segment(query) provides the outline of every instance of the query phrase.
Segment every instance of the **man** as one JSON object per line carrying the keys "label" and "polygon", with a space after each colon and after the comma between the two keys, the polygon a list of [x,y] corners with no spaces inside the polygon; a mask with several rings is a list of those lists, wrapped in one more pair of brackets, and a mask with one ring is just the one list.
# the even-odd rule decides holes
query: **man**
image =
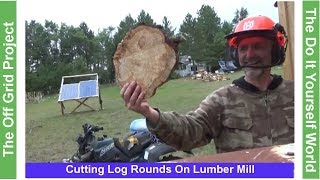
{"label": "man", "polygon": [[294,87],[292,81],[283,80],[281,76],[271,75],[271,67],[283,63],[285,57],[286,39],[285,32],[282,26],[273,22],[270,18],[263,16],[257,16],[253,17],[249,17],[239,22],[234,32],[226,37],[231,48],[231,53],[235,59],[243,69],[245,76],[235,80],[232,84],[221,88],[213,92],[204,99],[196,110],[183,115],[173,112],[161,112],[160,110],[152,108],[144,98],[144,92],[141,91],[141,87],[134,82],[128,83],[123,86],[120,93],[128,109],[132,110],[145,116],[147,120],[147,125],[150,131],[154,133],[162,140],[180,150],[187,150],[208,144],[213,138],[218,152],[218,153],[265,146],[294,143]]}

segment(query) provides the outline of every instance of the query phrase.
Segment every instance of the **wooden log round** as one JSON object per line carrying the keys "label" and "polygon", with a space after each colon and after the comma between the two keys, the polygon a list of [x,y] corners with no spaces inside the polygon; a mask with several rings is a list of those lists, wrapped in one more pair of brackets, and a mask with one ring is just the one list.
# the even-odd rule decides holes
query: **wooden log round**
{"label": "wooden log round", "polygon": [[143,91],[146,93],[145,98],[151,98],[155,93],[157,88],[166,82],[178,61],[178,55],[177,50],[178,42],[169,39],[159,26],[151,26],[142,24],[137,26],[129,31],[124,38],[118,45],[113,57],[113,61],[115,69],[115,76],[117,84],[122,88],[126,82],[136,81],[141,86]]}

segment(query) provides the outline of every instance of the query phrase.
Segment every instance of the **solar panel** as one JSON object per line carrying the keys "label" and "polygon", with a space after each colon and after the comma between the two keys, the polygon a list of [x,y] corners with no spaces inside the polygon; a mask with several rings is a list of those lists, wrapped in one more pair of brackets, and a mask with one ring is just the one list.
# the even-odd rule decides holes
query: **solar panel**
{"label": "solar panel", "polygon": [[67,84],[63,84],[60,93],[58,102],[59,101],[63,101],[76,99],[80,99],[90,97],[94,97],[98,96],[98,88],[97,83],[99,83],[95,80],[89,80],[85,81],[81,81],[78,83]]}
{"label": "solar panel", "polygon": [[63,76],[62,78],[60,91],[58,101],[61,107],[61,113],[64,115],[65,106],[63,101],[74,100],[78,102],[79,104],[70,112],[72,113],[76,111],[81,105],[83,105],[91,109],[91,110],[95,110],[95,108],[91,107],[91,105],[85,103],[89,98],[98,97],[99,99],[100,109],[102,109],[102,102],[101,97],[99,91],[99,86],[98,82],[99,78],[97,73],[92,73],[94,74],[86,74],[67,76]]}
{"label": "solar panel", "polygon": [[79,86],[80,91],[79,96],[79,98],[83,98],[88,97],[98,96],[97,81],[95,80],[89,80],[87,81],[80,81]]}
{"label": "solar panel", "polygon": [[79,88],[78,84],[80,83],[74,83],[70,84],[66,84],[62,85],[62,87],[60,91],[59,100],[57,101],[62,101],[74,99],[77,99],[79,95],[79,91],[78,86]]}

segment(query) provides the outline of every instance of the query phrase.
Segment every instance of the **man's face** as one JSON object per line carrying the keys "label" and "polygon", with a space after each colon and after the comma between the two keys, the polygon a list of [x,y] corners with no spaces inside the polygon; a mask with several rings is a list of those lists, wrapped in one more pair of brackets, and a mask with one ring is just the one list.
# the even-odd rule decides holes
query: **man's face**
{"label": "man's face", "polygon": [[[271,58],[272,44],[272,40],[267,39],[263,37],[249,37],[240,41],[238,47],[237,51],[238,51],[239,62],[241,66],[253,66],[244,68],[244,71],[246,75],[254,76],[258,76],[262,75],[265,71],[267,69],[259,68],[255,68],[253,67],[258,67],[271,65],[272,57]],[[269,71],[270,73],[270,68],[267,68]]]}

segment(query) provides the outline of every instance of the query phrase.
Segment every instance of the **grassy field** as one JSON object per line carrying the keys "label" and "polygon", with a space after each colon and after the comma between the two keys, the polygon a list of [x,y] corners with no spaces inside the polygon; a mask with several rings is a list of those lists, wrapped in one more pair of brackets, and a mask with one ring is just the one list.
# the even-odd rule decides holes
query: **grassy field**
{"label": "grassy field", "polygon": [[[118,87],[114,86],[101,85],[101,95],[103,102],[103,110],[95,111],[90,111],[85,107],[80,107],[77,113],[62,115],[60,109],[60,105],[57,103],[58,95],[45,97],[43,102],[35,104],[26,104],[26,162],[56,162],[69,157],[76,152],[77,146],[76,139],[82,131],[82,124],[87,123],[103,126],[104,130],[98,133],[98,136],[105,134],[111,137],[123,137],[129,133],[129,126],[132,120],[143,117],[141,115],[127,110],[119,94],[120,90]],[[243,75],[242,71],[225,75],[231,80],[223,81],[219,81],[205,82],[188,78],[183,78],[169,81],[157,90],[156,95],[151,98],[149,102],[153,107],[157,107],[164,111],[169,111],[173,110],[180,113],[185,113],[198,107],[199,103],[211,92],[224,85],[229,84],[235,79]],[[198,148],[193,150],[195,154],[200,155],[215,153],[214,143],[212,142],[204,147]],[[65,103],[66,112],[70,112],[75,108],[77,104],[71,100]],[[92,98],[88,100],[88,104],[99,110],[98,98]],[[282,68],[274,68],[273,73],[278,74],[282,74]]]}

